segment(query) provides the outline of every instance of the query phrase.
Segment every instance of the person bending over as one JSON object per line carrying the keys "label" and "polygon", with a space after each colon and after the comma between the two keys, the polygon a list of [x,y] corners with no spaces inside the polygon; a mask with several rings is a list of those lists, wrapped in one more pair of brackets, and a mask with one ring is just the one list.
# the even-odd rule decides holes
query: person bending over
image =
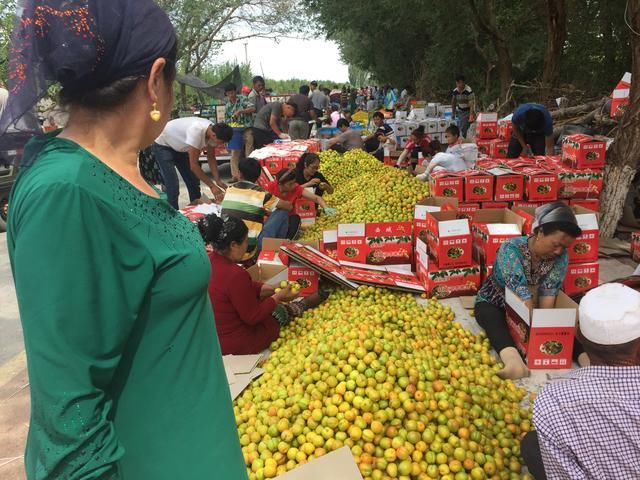
{"label": "person bending over", "polygon": [[322,196],[326,191],[329,195],[333,193],[334,189],[322,173],[319,172],[320,164],[320,157],[315,153],[311,153],[307,152],[300,157],[295,170],[297,183],[304,188],[312,187],[316,196]]}
{"label": "person bending over", "polygon": [[[538,294],[538,308],[554,308],[557,295],[561,288],[568,268],[568,255],[566,250],[582,232],[571,209],[564,203],[559,201],[537,208],[533,228],[533,235],[512,238],[503,243],[498,251],[492,273],[478,292],[475,305],[475,318],[479,325],[484,328],[491,344],[502,360],[504,367],[498,374],[502,378],[518,379],[529,375],[529,371],[516,347],[507,327],[505,311],[505,288],[510,289],[532,308],[534,296],[530,288],[536,289]],[[589,361],[577,343],[573,352],[578,356],[579,363],[585,364]]]}
{"label": "person bending over", "polygon": [[208,289],[214,314],[215,323],[222,354],[246,355],[259,353],[267,348],[279,335],[281,327],[286,325],[294,318],[302,314],[304,310],[318,305],[328,296],[323,293],[310,296],[304,299],[299,299],[298,294],[288,286],[276,293],[274,286],[252,281],[248,272],[238,264],[246,254],[248,243],[248,229],[243,221],[234,217],[209,214],[198,222],[198,228],[206,243],[213,247],[213,252],[209,256],[212,271]]}
{"label": "person bending over", "polygon": [[363,142],[360,131],[356,130],[350,128],[349,120],[342,118],[337,121],[337,127],[341,132],[341,134],[329,140],[327,147],[340,153],[344,153],[350,150],[362,148],[363,146]]}
{"label": "person bending over", "polygon": [[512,117],[513,133],[508,148],[507,158],[516,158],[523,154],[529,157],[536,155],[554,155],[553,125],[550,113],[544,105],[533,103],[526,103],[518,107],[514,112]]}

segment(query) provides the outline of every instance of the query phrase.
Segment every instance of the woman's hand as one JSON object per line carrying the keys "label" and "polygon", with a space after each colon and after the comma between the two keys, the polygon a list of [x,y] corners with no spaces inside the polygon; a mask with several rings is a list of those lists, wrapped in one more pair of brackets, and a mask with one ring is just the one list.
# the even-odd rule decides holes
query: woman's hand
{"label": "woman's hand", "polygon": [[266,298],[275,294],[275,287],[271,285],[263,284],[260,291],[260,298]]}
{"label": "woman's hand", "polygon": [[290,285],[282,289],[278,292],[273,295],[274,300],[278,303],[287,303],[293,300],[299,296],[299,291],[293,291]]}
{"label": "woman's hand", "polygon": [[313,187],[320,184],[321,182],[321,180],[317,178],[313,178],[308,182],[302,185],[303,188]]}

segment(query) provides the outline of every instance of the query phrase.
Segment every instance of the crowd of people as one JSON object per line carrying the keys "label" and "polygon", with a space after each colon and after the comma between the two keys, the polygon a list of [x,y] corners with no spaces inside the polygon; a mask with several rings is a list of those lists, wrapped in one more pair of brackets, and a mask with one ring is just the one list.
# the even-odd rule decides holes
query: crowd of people
{"label": "crowd of people", "polygon": [[[27,353],[31,402],[30,432],[24,456],[27,479],[131,478],[142,479],[210,478],[243,479],[247,477],[221,354],[258,353],[276,339],[282,327],[326,298],[326,291],[301,299],[290,286],[280,289],[253,280],[242,264],[255,258],[265,237],[294,238],[300,223],[291,212],[300,197],[317,203],[326,215],[333,213],[322,196],[334,188],[321,172],[318,154],[303,154],[295,169],[284,169],[263,189],[256,183],[262,169],[250,152],[277,139],[307,136],[310,124],[328,115],[342,132],[329,145],[341,149],[361,148],[378,155],[382,145],[396,142],[382,113],[373,113],[373,132],[364,136],[352,129],[345,110],[398,109],[411,102],[410,88],[321,89],[313,82],[284,102],[266,102],[263,79],[255,76],[252,89],[245,98],[231,85],[227,86],[226,124],[194,118],[170,119],[178,41],[168,16],[151,0],[128,2],[90,2],[76,13],[67,2],[23,1],[22,16],[12,47],[10,92],[0,123],[2,131],[31,109],[51,84],[61,84],[60,99],[70,110],[66,128],[34,137],[25,149],[12,195],[7,239]],[[534,430],[523,438],[521,452],[535,479],[577,479],[640,478],[640,292],[615,282],[591,290],[580,302],[575,355],[580,368],[541,391],[533,405]],[[552,308],[567,270],[567,247],[582,233],[574,214],[564,203],[556,202],[537,209],[532,235],[508,240],[500,250],[491,275],[476,298],[475,315],[504,364],[498,375],[512,380],[529,373],[506,328],[504,288],[510,288],[529,304]],[[465,128],[476,116],[473,93],[460,76],[453,94],[454,115],[462,121],[447,128],[445,147],[417,127],[400,155],[399,165],[415,172],[422,157],[430,159],[427,170],[462,168],[457,152],[464,149]],[[537,155],[552,150],[551,116],[542,105],[524,104],[515,111],[509,155]],[[178,209],[178,173],[183,177],[192,202],[206,201],[199,185],[204,183],[221,206],[221,215],[210,214],[194,226]],[[214,146],[232,141],[235,131],[231,125],[240,125],[242,136],[229,186],[220,178]],[[141,174],[139,151],[153,152],[167,196]],[[69,30],[69,14],[80,14],[85,35]],[[204,174],[198,160],[205,148],[212,176]],[[47,12],[47,29],[42,28],[43,11]]]}

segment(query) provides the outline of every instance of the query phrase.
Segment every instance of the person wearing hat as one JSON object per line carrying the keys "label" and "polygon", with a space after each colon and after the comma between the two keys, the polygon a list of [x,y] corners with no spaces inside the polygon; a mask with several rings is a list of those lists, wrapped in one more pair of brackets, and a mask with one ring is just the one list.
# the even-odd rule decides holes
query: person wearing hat
{"label": "person wearing hat", "polygon": [[537,431],[526,435],[522,443],[522,455],[535,479],[640,479],[640,292],[619,283],[609,283],[591,290],[582,299],[579,308],[578,338],[591,360],[591,366],[569,373],[563,382],[554,383],[545,387],[536,398],[533,409],[533,421]]}
{"label": "person wearing hat", "polygon": [[513,129],[513,133],[509,143],[507,157],[510,158],[517,158],[522,154],[531,157],[535,155],[554,155],[553,124],[551,116],[548,110],[544,105],[533,103],[526,103],[519,106],[513,113],[512,119]]}
{"label": "person wearing hat", "polygon": [[[538,207],[533,226],[533,235],[512,238],[503,243],[498,251],[491,274],[482,286],[476,298],[475,309],[475,318],[479,325],[484,328],[491,344],[504,364],[504,368],[498,372],[499,377],[514,379],[528,376],[529,372],[508,330],[505,312],[505,288],[510,289],[532,308],[535,292],[538,296],[537,308],[553,308],[568,268],[568,255],[566,250],[581,233],[573,211],[564,203],[559,201]],[[579,363],[586,364],[588,360],[578,347],[576,351]]]}

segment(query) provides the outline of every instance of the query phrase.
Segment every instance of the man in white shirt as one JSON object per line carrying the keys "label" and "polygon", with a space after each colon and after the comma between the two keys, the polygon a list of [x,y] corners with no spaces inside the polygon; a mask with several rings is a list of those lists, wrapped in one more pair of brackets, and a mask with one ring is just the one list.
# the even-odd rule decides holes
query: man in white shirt
{"label": "man in white shirt", "polygon": [[[226,185],[220,178],[214,150],[215,146],[230,141],[234,131],[228,125],[220,123],[213,125],[209,120],[197,117],[186,117],[169,121],[164,130],[156,140],[153,146],[153,151],[164,181],[168,200],[174,208],[178,209],[179,185],[176,169],[179,171],[187,187],[191,202],[200,201],[210,203],[208,197],[202,195],[200,188],[200,182],[205,183],[209,188],[216,202],[223,200]],[[201,152],[207,146],[207,161],[213,176],[213,180],[207,176],[200,166],[199,159]]]}

